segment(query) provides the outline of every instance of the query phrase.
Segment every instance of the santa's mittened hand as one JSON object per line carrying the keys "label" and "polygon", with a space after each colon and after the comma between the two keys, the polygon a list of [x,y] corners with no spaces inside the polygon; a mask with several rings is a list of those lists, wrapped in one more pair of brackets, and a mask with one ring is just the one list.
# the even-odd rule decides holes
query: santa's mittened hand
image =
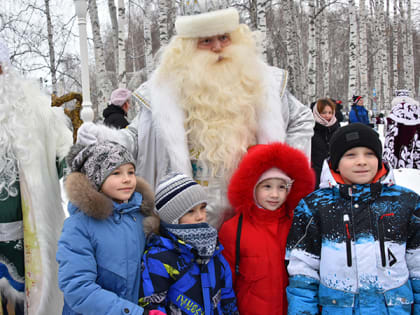
{"label": "santa's mittened hand", "polygon": [[89,145],[94,143],[97,142],[97,137],[98,129],[96,125],[91,122],[87,122],[82,124],[82,126],[78,129],[77,136],[77,143],[80,144],[85,145]]}

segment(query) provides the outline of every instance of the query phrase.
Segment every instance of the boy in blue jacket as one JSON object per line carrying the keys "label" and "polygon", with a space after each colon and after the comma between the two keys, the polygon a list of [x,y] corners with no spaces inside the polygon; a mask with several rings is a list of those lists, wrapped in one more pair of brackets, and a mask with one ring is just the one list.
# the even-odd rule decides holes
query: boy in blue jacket
{"label": "boy in blue jacket", "polygon": [[295,210],[293,224],[288,237],[286,257],[288,260],[289,284],[287,291],[289,314],[338,314],[342,315],[367,314],[420,314],[420,196],[408,189],[395,185],[391,169],[382,162],[382,145],[376,132],[367,125],[356,123],[338,129],[331,138],[329,168],[324,168],[320,189],[310,194],[301,201]]}
{"label": "boy in blue jacket", "polygon": [[161,220],[160,235],[152,234],[148,240],[143,258],[143,269],[139,303],[147,310],[151,310],[150,314],[190,314],[199,315],[238,314],[235,295],[232,286],[232,280],[230,268],[222,253],[223,248],[218,242],[216,229],[206,223],[206,213],[207,197],[203,188],[189,177],[178,173],[170,173],[161,180],[156,191],[156,209]]}
{"label": "boy in blue jacket", "polygon": [[158,224],[158,218],[153,216],[154,198],[151,188],[145,181],[135,176],[135,166],[133,156],[122,146],[113,142],[106,141],[87,146],[73,145],[67,158],[67,163],[72,172],[65,180],[65,186],[69,202],[68,209],[71,216],[66,219],[58,246],[56,258],[59,264],[59,286],[64,294],[64,303],[63,314],[76,315],[134,314],[139,315],[143,314],[143,310],[138,304],[141,267],[140,261],[144,250],[145,238],[142,223],[148,222],[150,226]]}

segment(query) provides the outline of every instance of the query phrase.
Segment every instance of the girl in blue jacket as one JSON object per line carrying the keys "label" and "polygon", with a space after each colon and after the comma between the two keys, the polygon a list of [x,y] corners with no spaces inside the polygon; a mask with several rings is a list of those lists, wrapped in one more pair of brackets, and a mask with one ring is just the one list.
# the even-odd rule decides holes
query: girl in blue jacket
{"label": "girl in blue jacket", "polygon": [[143,309],[138,305],[141,262],[141,257],[144,251],[145,239],[142,223],[149,221],[149,226],[157,228],[158,218],[153,216],[154,199],[152,190],[145,181],[135,176],[135,165],[133,157],[123,146],[112,142],[103,142],[86,146],[74,145],[67,158],[67,162],[72,172],[66,179],[65,186],[69,201],[68,210],[71,216],[66,219],[58,246],[56,258],[59,264],[59,286],[64,294],[64,303],[63,314],[99,315],[104,314],[143,314]]}

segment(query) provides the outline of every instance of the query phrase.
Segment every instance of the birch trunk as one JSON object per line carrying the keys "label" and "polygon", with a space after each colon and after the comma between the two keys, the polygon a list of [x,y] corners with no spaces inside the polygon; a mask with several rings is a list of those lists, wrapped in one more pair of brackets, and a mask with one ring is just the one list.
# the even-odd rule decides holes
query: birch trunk
{"label": "birch trunk", "polygon": [[57,77],[56,75],[57,71],[55,57],[54,41],[53,34],[53,28],[51,20],[49,0],[44,0],[45,6],[45,13],[47,21],[47,31],[48,37],[49,55],[50,65],[49,67],[51,74],[52,94],[56,95],[57,93]]}
{"label": "birch trunk", "polygon": [[360,54],[359,58],[360,62],[359,61],[360,77],[360,87],[361,95],[365,96],[369,95],[368,72],[368,53],[367,30],[367,21],[368,17],[365,4],[365,0],[359,0],[360,12],[359,17],[360,15],[360,22],[359,26],[360,26],[359,32],[360,40]]}
{"label": "birch trunk", "polygon": [[143,19],[144,27],[144,41],[145,61],[147,77],[149,77],[153,69],[153,57],[152,44],[151,23],[151,18],[150,20],[151,12],[151,5],[150,1],[146,1],[144,5],[145,5],[145,15]]}
{"label": "birch trunk", "polygon": [[357,90],[357,23],[356,18],[355,5],[354,0],[349,0],[349,7],[348,5],[349,11],[349,71],[348,94],[348,103],[351,104],[352,102],[352,96],[358,94],[356,88]]}
{"label": "birch trunk", "polygon": [[374,48],[375,53],[374,54],[374,68],[373,72],[376,92],[376,101],[377,107],[376,109],[380,111],[383,103],[382,100],[383,91],[382,78],[383,69],[382,68],[383,65],[381,55],[381,45],[382,40],[380,34],[380,14],[379,9],[378,0],[373,2],[374,8],[374,15],[373,36],[375,45]]}
{"label": "birch trunk", "polygon": [[413,41],[412,27],[411,14],[411,0],[406,0],[407,2],[407,20],[406,24],[407,28],[406,34],[407,38],[408,57],[407,62],[408,60],[407,73],[408,71],[407,80],[408,81],[406,84],[407,88],[414,94],[415,90],[415,79],[414,70],[415,72],[414,64]]}
{"label": "birch trunk", "polygon": [[407,75],[408,73],[406,69],[407,67],[407,46],[405,34],[406,33],[405,26],[405,16],[403,2],[402,0],[399,0],[400,18],[400,29],[401,31],[400,36],[402,52],[402,57],[400,60],[400,68],[402,72],[400,73],[404,74],[404,75],[400,77],[400,82],[399,80],[400,87],[405,88],[406,86],[407,79]]}
{"label": "birch trunk", "polygon": [[380,29],[379,27],[380,35],[379,33],[380,39],[380,49],[379,51],[381,55],[382,67],[381,66],[382,72],[382,81],[383,101],[381,104],[381,109],[383,109],[384,105],[390,104],[391,90],[389,84],[389,73],[388,69],[389,59],[389,55],[387,47],[388,46],[387,42],[386,29],[385,13],[384,6],[384,0],[379,0],[379,9],[380,17],[379,21]]}
{"label": "birch trunk", "polygon": [[303,50],[304,52],[301,28],[303,24],[304,15],[302,14],[303,10],[302,5],[303,7],[303,1],[301,0],[299,6],[295,6],[294,9],[295,15],[292,15],[300,18],[295,19],[295,23],[296,39],[298,42],[297,49],[297,53],[298,63],[295,67],[299,70],[296,76],[300,78],[298,87],[299,87],[300,96],[303,102],[307,104],[309,100],[307,92],[308,88],[308,82],[306,77],[307,69],[305,64],[304,55]]}
{"label": "birch trunk", "polygon": [[317,55],[316,38],[315,17],[316,13],[315,0],[309,0],[308,4],[309,8],[309,19],[308,28],[309,26],[308,33],[309,33],[308,38],[308,72],[307,76],[308,84],[308,94],[309,102],[315,101],[316,97],[316,72],[317,74],[316,63]]}
{"label": "birch trunk", "polygon": [[256,0],[257,18],[257,29],[261,34],[262,38],[261,39],[261,50],[264,60],[267,61],[267,36],[266,15],[266,11],[269,0]]}
{"label": "birch trunk", "polygon": [[118,52],[119,60],[118,67],[118,87],[126,87],[127,83],[126,68],[126,48],[125,44],[127,36],[127,30],[126,32],[127,25],[127,21],[125,11],[125,7],[124,0],[118,0],[118,23],[119,21],[118,28]]}
{"label": "birch trunk", "polygon": [[[325,8],[322,15],[320,35],[320,46],[322,61],[321,60],[322,67],[323,91],[322,95],[329,97],[330,96],[329,77],[330,60],[329,51],[329,39],[328,18],[327,11]],[[325,0],[320,0],[321,8],[325,7]]]}
{"label": "birch trunk", "polygon": [[112,87],[111,83],[107,77],[105,62],[105,57],[104,48],[101,36],[97,5],[96,0],[89,0],[89,14],[91,23],[93,38],[95,61],[96,82],[97,98],[98,107],[97,112],[99,118],[102,118],[102,114],[105,107],[112,91]]}
{"label": "birch trunk", "polygon": [[119,58],[118,37],[118,26],[117,9],[115,5],[115,0],[108,0],[108,5],[110,17],[112,27],[112,31],[113,51],[114,55],[115,75],[119,72],[119,68],[118,70],[119,62]]}
{"label": "birch trunk", "polygon": [[163,46],[167,44],[168,42],[168,13],[169,15],[168,1],[166,0],[159,0],[159,27],[160,45]]}
{"label": "birch trunk", "polygon": [[294,27],[294,19],[292,18],[294,10],[294,0],[289,0],[284,8],[285,12],[286,22],[286,47],[287,69],[289,73],[288,77],[289,79],[288,83],[291,94],[296,94],[296,79],[295,79],[297,72],[295,68],[297,63],[296,61],[297,51],[296,47],[297,40],[295,36]]}
{"label": "birch trunk", "polygon": [[399,26],[398,19],[398,0],[394,0],[393,5],[393,41],[394,45],[392,45],[393,49],[393,90],[397,90],[399,85],[398,80],[398,49],[400,41],[399,39],[398,24]]}

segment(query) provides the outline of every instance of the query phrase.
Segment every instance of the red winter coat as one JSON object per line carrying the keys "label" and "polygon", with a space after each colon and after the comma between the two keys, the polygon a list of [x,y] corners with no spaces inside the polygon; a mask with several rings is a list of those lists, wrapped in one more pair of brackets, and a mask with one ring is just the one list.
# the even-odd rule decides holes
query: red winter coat
{"label": "red winter coat", "polygon": [[[228,188],[228,198],[235,211],[235,216],[231,219],[224,223],[219,233],[219,238],[224,247],[223,255],[229,263],[232,270],[234,289],[237,296],[238,309],[241,315],[287,314],[286,288],[288,284],[288,278],[284,262],[286,241],[292,221],[293,211],[300,199],[314,190],[315,177],[307,158],[301,151],[280,143],[253,146],[243,159],[233,176]],[[255,185],[262,174],[273,166],[279,168],[295,181],[285,203],[276,212],[259,208],[255,205],[254,196]],[[243,219],[240,246],[239,276],[235,276],[235,255],[237,227],[240,214],[244,215]]]}

